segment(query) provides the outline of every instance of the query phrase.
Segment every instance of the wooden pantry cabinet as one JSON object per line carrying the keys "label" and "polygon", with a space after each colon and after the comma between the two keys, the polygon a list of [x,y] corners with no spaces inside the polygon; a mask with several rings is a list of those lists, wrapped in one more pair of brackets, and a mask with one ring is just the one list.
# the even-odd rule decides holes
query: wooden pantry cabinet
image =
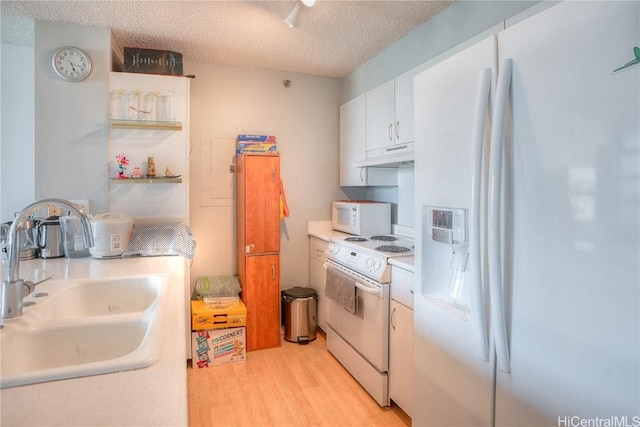
{"label": "wooden pantry cabinet", "polygon": [[257,155],[243,154],[236,157],[236,194],[238,253],[244,255],[261,254],[279,252],[280,244],[280,160],[279,155]]}
{"label": "wooden pantry cabinet", "polygon": [[236,213],[237,235],[237,262],[242,291],[241,296],[247,308],[247,351],[280,346],[280,274],[279,265],[280,231],[280,159],[278,154],[243,154],[236,157]]}
{"label": "wooden pantry cabinet", "polygon": [[254,255],[244,257],[244,278],[242,294],[242,298],[247,308],[247,351],[276,347],[280,345],[280,308],[279,255],[274,253],[267,255]]}

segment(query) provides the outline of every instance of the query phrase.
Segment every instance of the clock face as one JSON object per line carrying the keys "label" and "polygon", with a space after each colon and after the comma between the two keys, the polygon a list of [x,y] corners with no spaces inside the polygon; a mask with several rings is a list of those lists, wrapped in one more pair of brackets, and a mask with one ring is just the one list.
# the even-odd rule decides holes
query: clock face
{"label": "clock face", "polygon": [[67,81],[75,82],[83,80],[88,76],[91,70],[91,63],[88,55],[78,48],[72,47],[63,47],[55,52],[52,59],[52,63],[54,70],[58,76]]}

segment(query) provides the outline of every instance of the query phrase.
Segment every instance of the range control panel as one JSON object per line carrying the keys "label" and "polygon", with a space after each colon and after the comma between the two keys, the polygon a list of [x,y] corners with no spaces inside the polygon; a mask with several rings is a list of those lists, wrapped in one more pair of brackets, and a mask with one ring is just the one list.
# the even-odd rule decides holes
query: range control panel
{"label": "range control panel", "polygon": [[330,243],[328,250],[328,259],[332,260],[354,271],[380,283],[388,283],[390,280],[390,270],[388,266],[387,257],[383,255],[379,255],[367,252],[361,252],[345,246],[335,243]]}

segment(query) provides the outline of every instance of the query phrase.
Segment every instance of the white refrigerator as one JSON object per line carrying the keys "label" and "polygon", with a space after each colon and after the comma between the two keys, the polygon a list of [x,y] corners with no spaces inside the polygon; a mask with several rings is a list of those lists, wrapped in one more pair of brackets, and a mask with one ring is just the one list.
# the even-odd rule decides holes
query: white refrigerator
{"label": "white refrigerator", "polygon": [[614,69],[634,61],[634,46],[640,44],[640,2],[623,2],[564,2],[550,7],[427,69],[414,79],[415,124],[416,285],[414,307],[414,426],[519,426],[640,425],[640,66],[613,73]]}

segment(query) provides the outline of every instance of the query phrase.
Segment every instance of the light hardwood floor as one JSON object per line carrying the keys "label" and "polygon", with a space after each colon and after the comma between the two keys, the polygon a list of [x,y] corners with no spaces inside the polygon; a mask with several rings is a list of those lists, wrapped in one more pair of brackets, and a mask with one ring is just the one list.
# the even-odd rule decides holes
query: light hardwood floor
{"label": "light hardwood floor", "polygon": [[390,408],[381,408],[327,350],[324,334],[318,332],[317,339],[307,345],[300,345],[282,340],[282,347],[248,352],[246,362],[199,369],[188,368],[188,378],[189,426],[194,427],[223,426],[272,426],[276,427],[297,426],[411,426],[410,418],[395,404]]}

